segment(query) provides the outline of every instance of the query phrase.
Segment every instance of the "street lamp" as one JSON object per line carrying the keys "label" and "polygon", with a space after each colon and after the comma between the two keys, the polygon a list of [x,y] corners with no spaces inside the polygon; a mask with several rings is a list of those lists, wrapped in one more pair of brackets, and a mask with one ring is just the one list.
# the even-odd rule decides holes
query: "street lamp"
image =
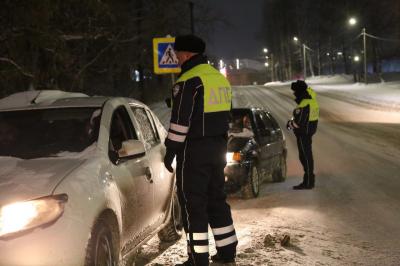
{"label": "street lamp", "polygon": [[263,51],[264,53],[268,53],[268,49],[266,48],[264,48]]}
{"label": "street lamp", "polygon": [[357,20],[353,17],[351,17],[348,21],[349,25],[352,26],[356,25],[357,24]]}
{"label": "street lamp", "polygon": [[267,62],[264,64],[267,68],[269,65],[269,63]]}
{"label": "street lamp", "polygon": [[360,57],[358,56],[354,56],[353,60],[356,62],[359,62],[360,61]]}
{"label": "street lamp", "polygon": [[[304,43],[301,44],[303,51],[303,77],[305,81],[307,73],[307,69],[306,62],[307,64],[306,55],[306,50],[313,51],[313,50]],[[298,37],[296,36],[294,36],[293,39],[293,41],[297,44],[299,41]],[[313,73],[312,74],[313,76]]]}

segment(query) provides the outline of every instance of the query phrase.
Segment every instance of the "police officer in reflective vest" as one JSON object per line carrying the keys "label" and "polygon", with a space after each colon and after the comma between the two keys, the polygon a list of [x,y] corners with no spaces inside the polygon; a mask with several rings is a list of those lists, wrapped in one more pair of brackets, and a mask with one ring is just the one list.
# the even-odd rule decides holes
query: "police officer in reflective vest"
{"label": "police officer in reflective vest", "polygon": [[182,70],[172,91],[172,111],[169,130],[165,143],[167,150],[164,160],[166,168],[172,172],[171,164],[176,155],[177,161],[176,174],[179,200],[182,209],[184,229],[186,233],[188,248],[188,260],[181,265],[209,265],[208,225],[210,225],[215,241],[217,252],[211,259],[215,262],[225,264],[234,263],[236,253],[237,239],[231,215],[230,207],[226,202],[226,196],[224,192],[224,168],[226,164],[227,140],[228,120],[231,107],[231,88],[229,83],[223,75],[207,63],[207,59],[203,54],[205,50],[205,43],[195,35],[184,35],[176,37],[174,49]]}
{"label": "police officer in reflective vest", "polygon": [[288,130],[293,130],[296,137],[299,155],[299,158],[304,170],[303,182],[293,187],[293,189],[313,189],[315,184],[314,165],[312,150],[312,136],[316,133],[319,116],[319,107],[316,98],[316,94],[303,80],[298,80],[290,85],[294,93],[295,100],[298,105],[294,110],[292,119],[288,121],[287,126]]}

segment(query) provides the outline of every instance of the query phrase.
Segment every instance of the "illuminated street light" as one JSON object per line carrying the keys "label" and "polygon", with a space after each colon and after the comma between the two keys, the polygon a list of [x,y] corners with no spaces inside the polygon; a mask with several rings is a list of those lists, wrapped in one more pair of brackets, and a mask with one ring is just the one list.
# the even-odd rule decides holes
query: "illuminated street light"
{"label": "illuminated street light", "polygon": [[267,62],[264,64],[267,68],[269,65],[269,63]]}
{"label": "illuminated street light", "polygon": [[269,59],[269,56],[265,56],[266,59]]}
{"label": "illuminated street light", "polygon": [[353,17],[349,19],[348,22],[350,26],[353,26],[357,24],[357,20]]}
{"label": "illuminated street light", "polygon": [[330,55],[329,51],[328,53],[326,53],[327,56],[331,56]]}
{"label": "illuminated street light", "polygon": [[299,39],[295,36],[294,35],[293,40],[296,42],[298,42]]}
{"label": "illuminated street light", "polygon": [[356,62],[359,62],[360,61],[360,57],[358,56],[354,56],[354,59],[352,59]]}
{"label": "illuminated street light", "polygon": [[338,57],[339,56],[342,56],[344,54],[341,52],[337,52]]}
{"label": "illuminated street light", "polygon": [[240,63],[239,59],[236,59],[236,68],[238,71],[240,67]]}
{"label": "illuminated street light", "polygon": [[223,69],[225,64],[224,63],[222,59],[219,61],[219,69]]}
{"label": "illuminated street light", "polygon": [[264,53],[268,53],[268,49],[266,48],[264,48],[263,51]]}

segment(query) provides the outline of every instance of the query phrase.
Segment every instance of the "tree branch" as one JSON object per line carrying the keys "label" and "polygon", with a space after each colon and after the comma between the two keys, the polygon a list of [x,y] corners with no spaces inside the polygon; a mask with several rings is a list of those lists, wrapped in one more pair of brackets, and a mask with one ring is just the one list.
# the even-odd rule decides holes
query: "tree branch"
{"label": "tree branch", "polygon": [[118,38],[122,35],[123,31],[123,29],[116,37],[113,41],[112,41],[104,48],[89,62],[85,65],[83,67],[75,76],[74,80],[71,86],[71,89],[73,89],[77,81],[84,71],[93,64],[108,50],[116,43],[118,42]]}
{"label": "tree branch", "polygon": [[5,62],[10,64],[14,66],[19,72],[25,76],[32,78],[34,78],[34,75],[30,73],[24,71],[22,67],[20,66],[14,61],[8,58],[0,57],[0,62]]}

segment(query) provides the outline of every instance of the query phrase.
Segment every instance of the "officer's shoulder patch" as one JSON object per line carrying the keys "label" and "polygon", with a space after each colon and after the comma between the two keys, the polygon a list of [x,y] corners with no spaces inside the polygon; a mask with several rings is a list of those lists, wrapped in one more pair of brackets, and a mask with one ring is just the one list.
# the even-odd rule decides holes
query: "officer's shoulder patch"
{"label": "officer's shoulder patch", "polygon": [[173,87],[173,96],[176,97],[179,92],[180,88],[180,86],[181,85],[177,84]]}

